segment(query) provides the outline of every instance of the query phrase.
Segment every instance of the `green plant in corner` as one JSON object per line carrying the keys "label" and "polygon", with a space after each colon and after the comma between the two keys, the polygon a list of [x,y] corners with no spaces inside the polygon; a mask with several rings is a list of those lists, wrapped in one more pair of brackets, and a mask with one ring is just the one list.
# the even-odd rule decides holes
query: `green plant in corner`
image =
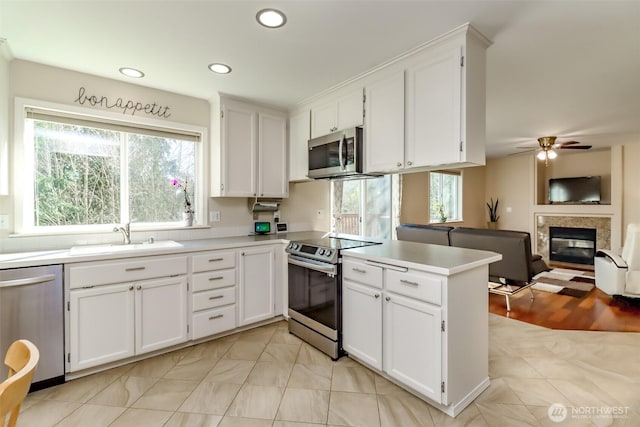
{"label": "green plant in corner", "polygon": [[492,199],[491,197],[490,202],[491,203],[487,202],[487,206],[489,211],[489,214],[490,222],[497,222],[500,218],[497,214],[497,210],[499,202],[499,200],[497,197],[495,203],[493,201],[493,197]]}

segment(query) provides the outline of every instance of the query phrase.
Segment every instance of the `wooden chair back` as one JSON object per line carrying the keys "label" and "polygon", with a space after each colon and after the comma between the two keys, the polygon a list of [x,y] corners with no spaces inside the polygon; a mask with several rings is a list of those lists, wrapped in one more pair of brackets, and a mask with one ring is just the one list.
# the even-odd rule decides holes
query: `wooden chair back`
{"label": "wooden chair back", "polygon": [[8,378],[0,384],[0,425],[4,425],[7,414],[10,414],[8,427],[15,427],[21,406],[29,390],[36,367],[39,360],[39,352],[36,346],[29,341],[24,339],[13,342],[7,351],[5,362],[9,369]]}

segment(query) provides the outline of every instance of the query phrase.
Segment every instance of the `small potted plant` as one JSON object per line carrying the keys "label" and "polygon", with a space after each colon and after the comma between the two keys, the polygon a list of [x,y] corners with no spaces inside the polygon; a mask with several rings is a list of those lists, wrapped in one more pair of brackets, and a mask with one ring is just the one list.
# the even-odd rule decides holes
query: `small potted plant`
{"label": "small potted plant", "polygon": [[447,221],[447,218],[445,210],[445,205],[442,203],[438,203],[434,204],[434,210],[437,216],[438,216],[439,222],[444,223]]}
{"label": "small potted plant", "polygon": [[492,229],[497,229],[497,222],[500,218],[497,214],[497,210],[499,202],[499,200],[500,199],[496,198],[495,204],[492,197],[488,203],[487,201],[487,205],[489,212],[489,222],[487,222],[487,228]]}
{"label": "small potted plant", "polygon": [[178,194],[182,190],[184,197],[184,204],[183,219],[185,226],[192,226],[194,218],[194,211],[192,207],[188,192],[188,178],[185,178],[183,185],[178,179],[175,178],[171,180],[171,184],[175,187],[178,187]]}

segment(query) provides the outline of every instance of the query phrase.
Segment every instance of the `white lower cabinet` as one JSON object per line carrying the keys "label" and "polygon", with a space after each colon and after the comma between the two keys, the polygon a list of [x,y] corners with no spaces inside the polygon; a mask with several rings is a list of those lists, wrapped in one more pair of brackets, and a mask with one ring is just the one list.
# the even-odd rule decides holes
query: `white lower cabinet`
{"label": "white lower cabinet", "polygon": [[71,291],[70,296],[70,345],[68,362],[70,371],[76,371],[133,356],[135,351],[134,316],[134,284],[119,284],[114,285]]}
{"label": "white lower cabinet", "polygon": [[70,335],[69,370],[73,372],[181,343],[187,341],[187,284],[185,275],[173,278],[155,279],[138,282],[100,286],[94,288],[74,290],[70,292]]}
{"label": "white lower cabinet", "polygon": [[275,313],[275,249],[272,245],[263,247],[239,249],[239,327],[274,317]]}
{"label": "white lower cabinet", "polygon": [[389,293],[384,297],[384,320],[383,335],[385,344],[383,369],[387,374],[436,402],[441,402],[442,364],[442,337],[443,333],[441,329],[442,313],[441,308],[423,302]]}
{"label": "white lower cabinet", "polygon": [[141,354],[167,347],[187,341],[188,336],[187,329],[187,276],[180,276],[158,280],[152,280],[136,284],[135,301],[135,308],[136,354]]}
{"label": "white lower cabinet", "polygon": [[382,371],[382,305],[381,290],[362,285],[349,280],[344,280],[342,293],[343,299],[343,347],[345,351],[374,368]]}
{"label": "white lower cabinet", "polygon": [[450,416],[456,416],[484,390],[489,386],[488,367],[488,299],[485,282],[488,275],[488,265],[473,266],[449,275],[431,272],[428,265],[404,266],[401,260],[377,257],[372,261],[362,254],[345,251],[343,257],[343,349],[349,356],[373,369],[386,378],[415,394]]}
{"label": "white lower cabinet", "polygon": [[154,257],[140,257],[121,260],[88,262],[70,265],[67,270],[69,337],[67,347],[67,372],[75,372],[182,343],[188,341],[187,256],[158,256]]}
{"label": "white lower cabinet", "polygon": [[192,274],[191,279],[191,295],[192,323],[191,338],[195,340],[233,329],[237,326],[236,315],[236,301],[237,283],[236,254],[235,250],[225,250],[221,251],[207,251],[191,255]]}

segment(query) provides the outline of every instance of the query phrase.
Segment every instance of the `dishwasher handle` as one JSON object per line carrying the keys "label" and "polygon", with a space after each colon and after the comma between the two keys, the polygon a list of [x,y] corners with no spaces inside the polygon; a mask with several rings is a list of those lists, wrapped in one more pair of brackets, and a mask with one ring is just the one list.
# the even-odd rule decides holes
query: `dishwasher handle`
{"label": "dishwasher handle", "polygon": [[0,281],[0,288],[5,288],[37,284],[49,282],[55,280],[56,276],[53,274],[46,275],[21,279],[5,280],[7,281]]}

